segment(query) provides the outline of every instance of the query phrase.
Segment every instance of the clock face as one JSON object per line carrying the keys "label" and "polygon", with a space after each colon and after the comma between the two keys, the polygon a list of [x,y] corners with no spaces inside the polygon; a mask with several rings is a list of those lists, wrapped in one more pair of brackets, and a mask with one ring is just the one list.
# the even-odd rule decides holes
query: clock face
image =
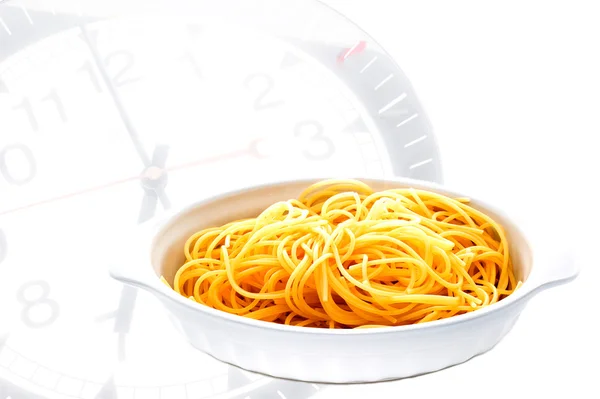
{"label": "clock face", "polygon": [[240,24],[233,16],[243,2],[230,1],[224,12],[206,15],[200,9],[164,14],[139,12],[107,17],[63,10],[31,8],[17,2],[0,5],[0,301],[0,397],[85,398],[309,397],[323,387],[311,384],[279,380],[244,372],[194,350],[177,335],[154,298],[110,279],[103,262],[115,233],[160,216],[164,212],[234,188],[285,178],[315,176],[404,176],[437,181],[441,179],[436,147],[427,122],[402,71],[362,31],[316,2],[294,15],[273,3],[272,19],[277,20],[278,29],[265,28],[263,22]]}

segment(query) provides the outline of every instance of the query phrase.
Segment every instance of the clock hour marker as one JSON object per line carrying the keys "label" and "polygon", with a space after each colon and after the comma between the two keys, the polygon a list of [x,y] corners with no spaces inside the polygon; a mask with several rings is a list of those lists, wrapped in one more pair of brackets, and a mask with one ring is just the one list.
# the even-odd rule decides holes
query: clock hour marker
{"label": "clock hour marker", "polygon": [[412,115],[398,124],[397,123],[396,127],[400,127],[414,119],[418,117],[418,114],[414,114]]}
{"label": "clock hour marker", "polygon": [[411,170],[432,162],[434,160],[431,158],[414,164],[409,167]]}
{"label": "clock hour marker", "polygon": [[12,33],[10,29],[8,27],[3,20],[3,19],[0,18],[0,24],[3,28],[8,34],[8,35],[12,35]]}
{"label": "clock hour marker", "polygon": [[280,68],[283,69],[294,66],[302,62],[302,60],[295,55],[287,51],[284,55],[280,64]]}
{"label": "clock hour marker", "polygon": [[29,23],[32,25],[34,24],[29,13],[25,7],[26,6],[21,6],[21,9],[24,14],[26,17]]}
{"label": "clock hour marker", "polygon": [[43,97],[40,101],[47,102],[51,102],[54,106],[62,122],[64,123],[68,120],[65,108],[56,89],[52,89],[47,96]]}
{"label": "clock hour marker", "polygon": [[[19,186],[25,185],[34,179],[37,173],[37,165],[35,157],[30,148],[22,144],[12,144],[0,150],[0,176],[9,183]],[[18,154],[20,162],[16,163],[21,165],[15,177],[14,169],[11,168],[15,158]],[[27,169],[27,173],[23,173],[23,169]],[[8,161],[12,158],[12,162]],[[23,168],[24,164],[27,167]]]}
{"label": "clock hour marker", "polygon": [[378,84],[374,87],[374,90],[378,90],[380,88],[387,82],[394,77],[394,74],[390,74]]}
{"label": "clock hour marker", "polygon": [[422,141],[426,139],[428,137],[425,135],[422,136],[404,145],[404,148],[407,148]]}
{"label": "clock hour marker", "polygon": [[285,104],[284,100],[273,95],[272,92],[275,88],[275,81],[271,76],[264,73],[256,73],[247,77],[244,82],[245,87],[250,91],[254,91],[257,95],[254,100],[254,109],[257,111],[281,106]]}
{"label": "clock hour marker", "polygon": [[343,50],[338,56],[337,61],[340,63],[344,62],[347,58],[353,55],[362,53],[365,49],[366,49],[367,45],[366,41],[358,41],[358,42],[354,44],[351,48]]}
{"label": "clock hour marker", "polygon": [[[35,280],[23,284],[17,293],[17,299],[22,306],[21,315],[21,319],[25,325],[31,328],[40,328],[48,326],[54,323],[58,318],[60,314],[60,306],[55,300],[51,298],[51,288],[48,282],[44,280]],[[27,293],[34,290],[34,294],[27,295]],[[41,318],[40,313],[43,315]]]}
{"label": "clock hour marker", "polygon": [[102,387],[98,393],[94,398],[95,399],[117,399],[118,397],[117,392],[117,388],[114,381],[114,376],[111,376],[107,381]]}
{"label": "clock hour marker", "polygon": [[380,115],[384,113],[400,102],[406,98],[406,93],[402,93],[402,94],[394,99],[386,105],[379,110],[378,112]]}
{"label": "clock hour marker", "polygon": [[367,70],[378,58],[377,56],[373,57],[359,72],[361,74]]}

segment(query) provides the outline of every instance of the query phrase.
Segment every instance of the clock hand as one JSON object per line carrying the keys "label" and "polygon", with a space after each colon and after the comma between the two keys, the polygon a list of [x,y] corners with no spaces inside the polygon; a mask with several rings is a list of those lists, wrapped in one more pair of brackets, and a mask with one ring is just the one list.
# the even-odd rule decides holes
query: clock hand
{"label": "clock hand", "polygon": [[[152,166],[146,170],[145,178],[142,183],[145,193],[138,219],[138,223],[142,223],[151,219],[155,215],[159,197],[165,198],[162,202],[167,210],[170,204],[163,187],[166,185],[166,173],[161,173],[164,169],[168,154],[169,147],[165,145],[157,145],[154,151],[152,161]],[[120,361],[125,360],[125,346],[126,336],[130,330],[134,310],[137,298],[137,289],[130,286],[123,286],[118,308],[115,315],[114,331],[118,334],[118,356]],[[154,173],[148,173],[149,170]]]}
{"label": "clock hand", "polygon": [[[146,175],[155,169],[159,171],[164,169],[168,152],[168,146],[157,146],[154,151],[153,160],[149,159],[137,132],[104,66],[101,58],[85,27],[81,25],[82,36],[91,52],[93,59],[110,94],[137,153],[146,169]],[[114,330],[118,335],[118,354],[120,362],[125,359],[125,340],[130,328],[137,297],[137,289],[125,285],[122,290],[118,308],[116,312]],[[151,179],[142,179],[145,193],[139,217],[137,222],[142,223],[152,218],[156,211],[158,198],[166,209],[170,207],[170,202],[164,191],[164,186],[149,187],[146,183],[162,181]],[[166,178],[162,182],[166,184]]]}
{"label": "clock hand", "polygon": [[168,171],[165,169],[169,148],[167,145],[161,145],[156,146],[154,150],[152,161],[152,168],[157,168],[163,171],[156,179],[152,175],[152,180],[154,184],[154,191],[165,209],[169,209],[171,207],[171,203],[166,194],[165,189],[167,182]]}
{"label": "clock hand", "polygon": [[138,219],[138,223],[143,223],[149,220],[154,216],[152,212],[146,211],[150,209],[155,210],[158,204],[158,197],[157,193],[151,190],[146,190],[146,191],[142,199],[142,204],[140,213]]}
{"label": "clock hand", "polygon": [[139,180],[141,176],[137,175],[127,178],[121,179],[82,190],[51,198],[32,203],[27,205],[15,208],[0,212],[0,216],[31,208],[38,206],[47,204],[66,199],[93,192],[98,191],[122,184],[133,181]]}
{"label": "clock hand", "polygon": [[28,204],[23,206],[4,211],[0,211],[0,216],[43,205],[62,200],[98,191],[134,181],[142,180],[157,173],[171,172],[214,163],[229,159],[232,159],[246,155],[253,156],[259,158],[262,156],[253,148],[254,142],[246,149],[238,150],[220,154],[194,161],[177,165],[164,169],[149,167],[143,173],[96,186],[82,190]]}
{"label": "clock hand", "polygon": [[[166,159],[166,153],[162,155],[165,150],[163,146],[158,146],[155,150],[153,159],[151,161],[145,150],[142,142],[128,114],[112,81],[105,68],[100,55],[95,45],[95,41],[91,38],[89,33],[83,24],[80,28],[82,33],[83,38],[89,48],[95,63],[105,84],[132,142],[134,147],[145,168],[149,168],[157,166],[164,169],[164,162]],[[150,195],[149,204],[153,203],[155,197],[158,198],[167,210],[170,206],[170,202],[167,197],[163,187],[154,189],[156,195]]]}
{"label": "clock hand", "polygon": [[165,168],[169,150],[169,146],[164,144],[158,144],[160,145],[156,145],[154,151],[152,159],[152,166],[161,168]]}
{"label": "clock hand", "polygon": [[137,132],[127,113],[123,104],[112,82],[112,81],[105,68],[101,57],[95,45],[95,42],[84,25],[80,25],[82,36],[88,47],[91,53],[97,68],[99,71],[102,79],[105,84],[119,114],[123,122],[136,151],[142,162],[145,167],[151,166],[151,162],[150,158],[146,152]]}
{"label": "clock hand", "polygon": [[258,153],[256,147],[256,143],[261,140],[258,139],[251,142],[247,148],[229,152],[224,154],[220,154],[205,158],[199,160],[177,165],[166,169],[168,172],[191,168],[192,167],[204,165],[212,163],[219,162],[224,160],[237,158],[246,155],[250,155],[259,158],[263,157]]}
{"label": "clock hand", "polygon": [[164,189],[167,183],[167,172],[165,168],[169,147],[165,145],[157,145],[154,151],[152,161],[152,165],[143,172],[141,181],[145,194],[142,201],[142,205],[139,217],[138,222],[142,223],[150,219],[154,216],[159,199],[167,210],[171,205]]}
{"label": "clock hand", "polygon": [[126,356],[125,351],[126,335],[129,333],[133,316],[133,312],[135,307],[135,303],[137,299],[137,289],[129,286],[124,286],[122,289],[118,309],[113,313],[115,318],[114,327],[114,331],[118,336],[117,348],[119,361],[124,361]]}

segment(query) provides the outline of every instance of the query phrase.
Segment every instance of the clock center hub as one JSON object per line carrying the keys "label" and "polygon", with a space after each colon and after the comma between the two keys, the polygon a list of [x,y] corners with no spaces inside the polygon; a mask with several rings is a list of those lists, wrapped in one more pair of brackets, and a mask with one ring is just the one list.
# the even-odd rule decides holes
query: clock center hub
{"label": "clock center hub", "polygon": [[142,185],[146,188],[155,190],[166,186],[167,178],[167,174],[165,169],[155,166],[151,166],[144,170],[141,175],[142,181]]}

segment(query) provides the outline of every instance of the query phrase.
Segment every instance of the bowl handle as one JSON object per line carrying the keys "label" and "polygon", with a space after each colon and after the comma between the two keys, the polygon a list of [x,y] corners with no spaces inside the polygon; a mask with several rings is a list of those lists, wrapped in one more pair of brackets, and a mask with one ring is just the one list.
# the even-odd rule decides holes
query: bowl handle
{"label": "bowl handle", "polygon": [[151,270],[151,253],[152,237],[158,225],[156,221],[151,221],[137,226],[132,230],[125,231],[123,235],[115,238],[116,244],[112,253],[112,259],[108,261],[109,269],[109,273],[111,277],[125,284],[141,288],[150,288],[154,286],[157,280]]}
{"label": "bowl handle", "polygon": [[573,281],[580,274],[581,256],[582,249],[580,241],[576,241],[575,237],[569,233],[572,229],[559,225],[552,227],[538,225],[531,237],[535,237],[532,243],[534,269],[531,277],[535,281],[534,290],[538,292]]}
{"label": "bowl handle", "polygon": [[[571,282],[580,274],[580,267],[578,258],[573,250],[565,250],[552,255],[541,258],[535,267],[539,271],[538,280],[538,289],[546,289]],[[534,263],[536,263],[536,259],[534,259]]]}
{"label": "bowl handle", "polygon": [[109,269],[109,273],[111,277],[125,284],[136,287],[141,288],[149,288],[153,285],[151,278],[153,276],[145,274],[141,269],[135,270],[138,265],[132,264],[128,264],[119,262],[112,265]]}

